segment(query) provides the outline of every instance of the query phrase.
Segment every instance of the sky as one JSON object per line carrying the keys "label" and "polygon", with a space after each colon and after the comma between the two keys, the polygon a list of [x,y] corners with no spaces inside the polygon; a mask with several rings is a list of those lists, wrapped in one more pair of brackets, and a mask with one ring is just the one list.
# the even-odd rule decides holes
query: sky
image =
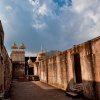
{"label": "sky", "polygon": [[25,44],[26,50],[25,48],[26,54],[26,56],[35,56],[40,50],[41,46],[44,48],[42,49],[46,51],[55,50],[64,51],[72,47],[74,46],[72,45],[77,45],[96,37],[100,35],[100,0],[0,0],[0,19],[2,22],[3,27],[5,35],[5,39],[4,43],[9,54],[11,53],[11,46],[15,41],[18,47],[19,47],[22,42]]}

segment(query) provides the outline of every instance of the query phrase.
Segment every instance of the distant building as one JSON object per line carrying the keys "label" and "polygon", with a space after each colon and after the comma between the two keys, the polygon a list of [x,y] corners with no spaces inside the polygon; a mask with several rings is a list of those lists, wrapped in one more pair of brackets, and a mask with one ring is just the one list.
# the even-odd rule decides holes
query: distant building
{"label": "distant building", "polygon": [[45,60],[47,57],[45,53],[45,51],[44,53],[42,47],[40,51],[37,55],[36,61],[38,61],[36,62],[43,60]]}
{"label": "distant building", "polygon": [[60,53],[60,51],[58,50],[51,50],[46,52],[45,53],[46,57],[50,57],[55,55],[56,54]]}
{"label": "distant building", "polygon": [[13,70],[12,75],[13,73],[13,78],[18,78],[19,80],[20,77],[24,77],[32,75],[34,75],[34,64],[32,64],[36,61],[36,57],[25,57],[25,47],[24,43],[20,44],[19,50],[16,43],[14,42],[11,47],[12,51],[10,55],[11,60],[12,58],[12,63],[13,67],[12,65]]}
{"label": "distant building", "polygon": [[34,64],[32,64],[36,61],[36,57],[25,57],[25,75],[34,75]]}
{"label": "distant building", "polygon": [[12,51],[10,55],[11,60],[12,58],[12,63],[13,67],[12,65],[13,70],[12,74],[13,72],[13,78],[25,77],[26,76],[33,75],[37,75],[37,67],[35,67],[36,61],[37,63],[40,62],[42,60],[48,59],[47,58],[52,56],[60,52],[61,51],[52,51],[52,50],[48,52],[44,52],[42,49],[42,47],[39,53],[38,52],[37,57],[25,57],[25,47],[24,43],[20,44],[19,50],[16,43],[14,42],[11,47]]}
{"label": "distant building", "polygon": [[13,69],[13,73],[12,71],[13,75],[13,78],[16,78],[25,76],[25,49],[24,51],[25,47],[23,43],[21,44],[20,45],[19,50],[16,43],[14,42],[11,47],[12,51],[10,57],[12,59],[12,63],[13,67],[12,65]]}

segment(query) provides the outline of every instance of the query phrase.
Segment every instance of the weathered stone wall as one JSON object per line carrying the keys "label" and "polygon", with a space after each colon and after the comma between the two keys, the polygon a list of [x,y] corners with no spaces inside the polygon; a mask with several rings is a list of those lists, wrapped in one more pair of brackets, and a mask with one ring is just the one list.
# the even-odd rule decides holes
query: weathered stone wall
{"label": "weathered stone wall", "polygon": [[5,64],[1,63],[1,73],[0,71],[1,77],[1,82],[0,87],[1,91],[4,91],[4,65]]}
{"label": "weathered stone wall", "polygon": [[25,51],[22,49],[12,49],[11,55],[12,63],[13,63],[12,67],[13,73],[12,71],[13,75],[13,79],[14,78],[24,77],[25,75]]}
{"label": "weathered stone wall", "polygon": [[[56,86],[65,90],[66,90],[66,84],[67,80],[66,76],[67,78],[66,70],[67,72],[66,67],[66,63],[65,56],[66,58],[66,53],[62,53],[64,54],[60,54],[56,56],[54,56],[46,60],[42,61],[41,62],[39,68],[40,66],[40,77],[41,81],[47,82],[47,83],[52,85],[55,86]],[[65,59],[62,59],[63,58]]]}
{"label": "weathered stone wall", "polygon": [[2,52],[3,52],[4,44],[4,33],[1,21],[0,22],[0,91],[4,91],[4,74],[3,61],[4,63]]}
{"label": "weathered stone wall", "polygon": [[94,78],[95,84],[94,82],[95,86],[94,89],[95,87],[95,93],[96,91],[95,96],[96,94],[96,100],[99,100],[100,98],[100,37],[97,38],[92,40],[92,53],[93,67]]}
{"label": "weathered stone wall", "polygon": [[3,28],[0,20],[0,92],[4,92],[6,95],[6,92],[8,92],[10,88],[11,81],[12,77],[12,63],[10,59],[7,51],[4,45],[4,33]]}
{"label": "weathered stone wall", "polygon": [[25,62],[25,51],[22,49],[23,50],[19,49],[14,49],[13,51],[12,49],[11,57],[13,62],[17,61],[18,63],[18,61],[21,62]]}
{"label": "weathered stone wall", "polygon": [[25,63],[23,62],[13,62],[13,78],[15,78],[24,77],[25,75]]}
{"label": "weathered stone wall", "polygon": [[68,89],[72,89],[76,83],[75,68],[74,56],[75,54],[79,54],[80,60],[81,71],[82,79],[83,92],[84,96],[85,96],[92,99],[96,98],[98,100],[100,99],[100,63],[99,65],[100,59],[100,37],[98,37],[86,42],[79,45],[75,45],[74,47],[63,52],[53,56],[45,60],[40,62],[39,67],[39,72],[40,80],[57,87],[62,89],[64,90]]}
{"label": "weathered stone wall", "polygon": [[83,91],[84,96],[91,98],[94,98],[93,81],[93,69],[92,58],[92,54],[91,41],[87,41],[89,42],[86,42],[80,45],[79,46],[80,59],[81,67],[82,77]]}
{"label": "weathered stone wall", "polygon": [[43,61],[39,64],[41,64],[40,75],[42,81],[46,82],[47,81],[46,78],[47,80],[46,69],[46,61],[47,60]]}
{"label": "weathered stone wall", "polygon": [[37,70],[38,66],[37,67],[35,63],[33,68],[34,68],[33,72],[34,70],[34,75],[38,75],[38,68]]}
{"label": "weathered stone wall", "polygon": [[70,49],[66,51],[67,53],[67,58],[66,56],[67,64],[67,74],[66,72],[67,76],[67,85],[66,89],[70,89],[68,88],[72,89],[73,87],[74,77],[73,73],[74,75],[74,69],[73,68],[74,66],[73,61],[73,57],[74,49],[72,49],[74,48]]}
{"label": "weathered stone wall", "polygon": [[5,47],[3,47],[2,56],[3,54],[3,63],[2,76],[2,81],[3,79],[2,83],[3,81],[2,85],[3,83],[2,87],[3,85],[3,91],[4,89],[5,93],[9,93],[8,92],[10,88],[12,77],[12,62],[9,57],[9,56]]}

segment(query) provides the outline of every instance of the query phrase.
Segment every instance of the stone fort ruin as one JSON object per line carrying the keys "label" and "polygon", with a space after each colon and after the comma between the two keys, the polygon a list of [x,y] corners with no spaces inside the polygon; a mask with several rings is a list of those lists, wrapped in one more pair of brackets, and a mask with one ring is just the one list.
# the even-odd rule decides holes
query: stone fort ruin
{"label": "stone fort ruin", "polygon": [[18,49],[17,45],[15,42],[11,47],[12,51],[10,57],[9,56],[4,45],[4,33],[2,25],[0,20],[0,95],[9,90],[12,78],[16,78],[20,80],[23,79],[23,81],[27,81],[34,80],[35,77],[33,76],[38,76],[40,81],[44,82],[51,85],[59,88],[66,91],[66,94],[70,94],[72,92],[77,93],[94,100],[100,100],[100,36],[97,37],[91,40],[89,40],[81,44],[77,45],[75,45],[71,48],[62,52],[57,52],[51,55],[51,56],[47,56],[45,52],[41,49],[37,56],[38,57],[25,57],[25,46],[23,42]]}
{"label": "stone fort ruin", "polygon": [[[47,57],[45,51],[44,53],[42,49],[34,60],[35,61],[30,60],[33,58],[27,58],[28,65],[33,71],[33,75],[35,75],[39,76],[40,80],[51,85],[55,86],[59,88],[67,91],[68,93],[72,91],[81,91],[82,95],[83,95],[91,99],[96,98],[96,100],[99,100],[100,98],[100,63],[99,65],[100,59],[100,37],[97,37],[93,39],[78,45],[75,45],[71,48],[65,51],[61,52],[59,52],[51,56]],[[21,66],[19,62],[19,69],[17,69],[17,71],[20,70],[24,73],[25,73],[25,67],[22,68],[22,64]],[[24,52],[23,55],[22,57],[22,55],[18,58],[20,59],[21,62],[24,56]],[[25,60],[24,58],[24,62],[23,66],[25,66]],[[22,75],[28,75],[26,74],[19,74]],[[19,54],[22,54],[22,53],[19,52]],[[21,51],[23,52],[25,51]],[[12,52],[11,54],[13,54]],[[12,59],[14,59],[13,57]]]}

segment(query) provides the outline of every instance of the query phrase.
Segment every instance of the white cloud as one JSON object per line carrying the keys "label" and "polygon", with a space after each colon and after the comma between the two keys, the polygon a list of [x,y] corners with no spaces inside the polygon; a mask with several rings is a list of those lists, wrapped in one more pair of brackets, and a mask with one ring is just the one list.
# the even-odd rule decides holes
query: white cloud
{"label": "white cloud", "polygon": [[47,27],[45,23],[39,22],[36,23],[32,25],[32,26],[37,29],[43,29]]}
{"label": "white cloud", "polygon": [[[39,33],[43,34],[43,32],[49,33],[47,34],[53,39],[57,38],[56,42],[60,42],[55,45],[60,45],[64,44],[64,45],[62,48],[68,47],[67,46],[82,42],[95,37],[99,35],[100,35],[99,30],[100,32],[99,25],[100,27],[99,21],[100,23],[100,2],[99,0],[93,1],[95,0],[86,0],[88,1],[82,0],[72,0],[72,6],[67,6],[69,5],[65,4],[61,7],[60,7],[51,0],[39,0],[38,5],[39,6],[35,5],[34,4],[33,9],[33,27],[39,30],[39,27],[44,26],[46,25],[46,29],[45,27],[42,33],[42,31]],[[38,22],[42,22],[40,24],[36,23]],[[65,44],[65,42],[66,43],[66,47]],[[73,43],[70,42],[72,41]]]}
{"label": "white cloud", "polygon": [[29,52],[30,51],[25,51],[25,56],[28,57],[26,56],[30,57],[37,56],[37,53]]}
{"label": "white cloud", "polygon": [[7,11],[12,11],[14,9],[10,6],[7,6],[5,7]]}
{"label": "white cloud", "polygon": [[[26,0],[23,6],[23,2],[22,0],[18,1],[20,0],[9,0],[9,2],[2,0],[3,3],[1,4],[0,2],[0,18],[3,22],[4,28],[5,33],[6,31],[6,37],[5,42],[7,46],[8,46],[12,44],[12,41],[24,42],[27,48],[26,52],[27,54],[25,55],[34,55],[34,52],[33,54],[28,51],[33,51],[37,52],[38,51],[41,45],[41,44],[48,50],[64,50],[72,46],[72,45],[79,44],[82,42],[86,41],[99,35],[100,35],[100,0],[72,0],[72,6],[68,6],[66,3],[61,6],[60,6],[56,3],[53,2],[53,0]],[[10,5],[14,8],[12,8],[8,7],[5,6]],[[30,35],[26,33],[28,33],[33,33]],[[13,11],[9,12],[7,12],[11,10]],[[14,2],[12,3],[11,1],[12,1]],[[11,3],[11,4],[9,3],[10,1]],[[67,1],[69,0],[65,0]]]}
{"label": "white cloud", "polygon": [[47,15],[48,12],[46,4],[45,3],[39,8],[38,12],[42,15]]}
{"label": "white cloud", "polygon": [[29,3],[33,5],[34,6],[40,5],[39,4],[39,0],[29,0]]}
{"label": "white cloud", "polygon": [[80,13],[81,12],[85,10],[83,9],[85,9],[87,5],[86,6],[87,3],[83,1],[85,0],[76,0],[78,1],[74,0],[73,1],[73,6],[74,10],[75,10]]}
{"label": "white cloud", "polygon": [[8,22],[4,14],[2,12],[0,15],[0,19],[1,19],[3,23],[7,24]]}

